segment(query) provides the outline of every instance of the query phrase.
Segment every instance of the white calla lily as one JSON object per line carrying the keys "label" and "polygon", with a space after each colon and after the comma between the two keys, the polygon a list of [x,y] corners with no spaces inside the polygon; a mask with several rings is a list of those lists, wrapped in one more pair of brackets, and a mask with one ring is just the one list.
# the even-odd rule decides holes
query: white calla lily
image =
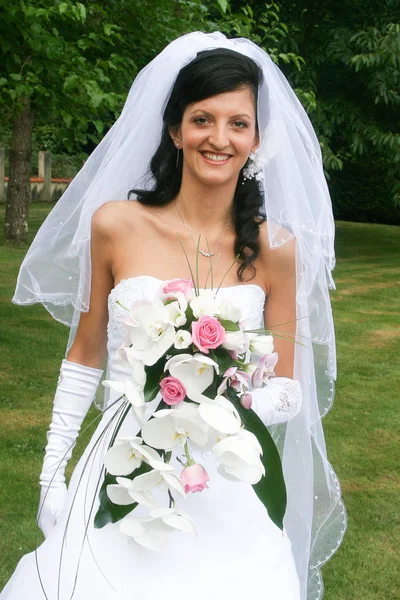
{"label": "white calla lily", "polygon": [[165,370],[169,370],[170,374],[181,381],[186,390],[187,396],[190,399],[197,402],[201,402],[204,398],[203,393],[211,384],[214,378],[214,371],[219,374],[219,367],[218,363],[200,353],[193,354],[195,355],[183,354],[177,355],[168,360],[165,366]]}
{"label": "white calla lily", "polygon": [[170,323],[175,327],[181,327],[186,324],[187,320],[185,312],[181,307],[178,301],[173,301],[165,305],[167,315]]}
{"label": "white calla lily", "polygon": [[169,471],[174,470],[172,466],[164,462],[156,450],[143,444],[143,439],[138,437],[132,438],[117,438],[114,444],[106,453],[103,460],[105,466],[108,472],[113,475],[128,475],[141,465],[143,460],[155,469]]}
{"label": "white calla lily", "polygon": [[203,420],[214,429],[219,432],[225,434],[235,434],[241,430],[241,420],[238,412],[234,406],[229,400],[222,396],[218,396],[213,400],[202,402],[199,406],[199,413]]}
{"label": "white calla lily", "polygon": [[239,480],[253,485],[259,481],[265,473],[265,469],[261,461],[260,456],[262,453],[262,449],[255,435],[246,430],[242,429],[238,434],[226,437],[217,443],[212,450],[217,459],[221,460],[218,470],[221,475],[231,480]]}

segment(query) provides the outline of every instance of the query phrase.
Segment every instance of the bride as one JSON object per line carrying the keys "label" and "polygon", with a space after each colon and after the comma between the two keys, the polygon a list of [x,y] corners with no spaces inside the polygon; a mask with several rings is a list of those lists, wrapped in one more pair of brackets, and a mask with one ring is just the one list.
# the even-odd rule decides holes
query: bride
{"label": "bride", "polygon": [[[193,598],[267,598],[275,600],[320,600],[323,590],[320,568],[340,545],[347,524],[339,484],[327,458],[321,420],[332,404],[335,373],[335,347],[328,291],[333,265],[333,219],[317,140],[307,116],[281,73],[265,52],[247,40],[228,40],[221,34],[204,34],[197,32],[175,40],[137,76],[120,117],[43,224],[22,264],[13,301],[19,304],[42,303],[55,318],[71,327],[66,357],[62,362],[42,471],[38,523],[46,539],[36,551],[23,557],[0,596],[1,600],[131,599],[171,599],[182,593]],[[281,455],[288,500],[283,532],[275,525],[250,485],[226,480],[219,473],[209,452],[192,451],[210,476],[209,489],[187,495],[186,510],[195,519],[197,536],[174,534],[166,551],[158,554],[121,534],[117,523],[94,529],[92,517],[98,504],[98,479],[120,401],[117,393],[106,388],[103,416],[66,489],[64,469],[82,422],[92,402],[107,363],[107,380],[126,380],[127,368],[116,355],[125,338],[124,307],[139,299],[151,299],[168,279],[191,279],[183,247],[192,266],[198,261],[199,282],[204,288],[212,258],[214,287],[221,285],[218,294],[240,306],[246,328],[275,328],[274,346],[279,357],[274,376],[266,387],[252,391],[252,408],[269,428]],[[131,413],[122,426],[122,435],[140,429]],[[159,396],[147,406],[146,419],[157,409]]]}

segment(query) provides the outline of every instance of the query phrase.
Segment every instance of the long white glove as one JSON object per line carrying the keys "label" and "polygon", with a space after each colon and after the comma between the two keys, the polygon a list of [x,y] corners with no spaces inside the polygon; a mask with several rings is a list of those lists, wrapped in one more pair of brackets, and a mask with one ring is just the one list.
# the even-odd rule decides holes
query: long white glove
{"label": "long white glove", "polygon": [[65,502],[67,492],[64,474],[66,465],[71,456],[74,445],[83,421],[91,405],[101,378],[103,371],[64,359],[61,365],[57,388],[54,399],[52,420],[47,435],[47,445],[40,480],[41,490],[38,514],[38,524],[46,538],[56,523]]}
{"label": "long white glove", "polygon": [[300,383],[296,380],[285,377],[272,377],[264,387],[255,389],[251,391],[252,401],[251,407],[261,419],[266,426],[286,422],[296,416],[301,409],[302,401],[302,395]]}

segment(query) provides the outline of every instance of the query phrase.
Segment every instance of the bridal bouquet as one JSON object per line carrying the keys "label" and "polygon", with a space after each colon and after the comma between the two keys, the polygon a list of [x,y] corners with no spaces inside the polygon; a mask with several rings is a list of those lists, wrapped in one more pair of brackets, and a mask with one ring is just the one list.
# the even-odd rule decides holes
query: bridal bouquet
{"label": "bridal bouquet", "polygon": [[[95,518],[95,527],[119,521],[121,531],[149,549],[158,550],[163,549],[170,531],[195,532],[194,525],[189,515],[178,506],[177,498],[186,499],[187,494],[204,491],[212,483],[204,467],[193,459],[193,450],[210,451],[217,462],[219,475],[233,481],[241,481],[253,486],[273,521],[281,528],[286,505],[286,495],[279,454],[267,429],[251,408],[250,386],[261,387],[272,375],[278,356],[273,351],[273,338],[262,330],[246,331],[242,325],[240,308],[211,289],[198,289],[190,280],[176,279],[163,283],[153,301],[139,300],[126,309],[127,336],[124,344],[118,351],[118,357],[130,370],[130,377],[125,381],[103,381],[105,385],[124,396],[126,402],[104,459],[105,475],[100,494],[100,505]],[[131,409],[142,430],[131,437],[118,436],[122,421]],[[146,403],[151,402],[160,392],[162,400],[150,418],[146,420]],[[249,353],[258,358],[256,362],[248,362]],[[137,517],[133,511],[141,506],[142,510]]]}

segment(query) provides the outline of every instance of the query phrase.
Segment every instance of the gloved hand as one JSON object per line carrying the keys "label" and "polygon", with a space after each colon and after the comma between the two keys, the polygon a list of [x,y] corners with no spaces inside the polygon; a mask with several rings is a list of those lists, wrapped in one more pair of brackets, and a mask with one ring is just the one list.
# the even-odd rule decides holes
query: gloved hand
{"label": "gloved hand", "polygon": [[52,420],[47,435],[47,445],[40,480],[41,489],[38,514],[38,524],[46,538],[53,528],[64,505],[67,493],[64,474],[66,465],[72,454],[72,451],[82,423],[91,405],[101,378],[103,371],[64,359],[61,364],[60,375],[54,399]]}
{"label": "gloved hand", "polygon": [[296,416],[301,409],[302,401],[302,393],[300,383],[296,380],[285,377],[272,377],[264,387],[255,389],[250,392],[252,397],[252,403],[251,407],[261,419],[266,426],[286,422]]}

